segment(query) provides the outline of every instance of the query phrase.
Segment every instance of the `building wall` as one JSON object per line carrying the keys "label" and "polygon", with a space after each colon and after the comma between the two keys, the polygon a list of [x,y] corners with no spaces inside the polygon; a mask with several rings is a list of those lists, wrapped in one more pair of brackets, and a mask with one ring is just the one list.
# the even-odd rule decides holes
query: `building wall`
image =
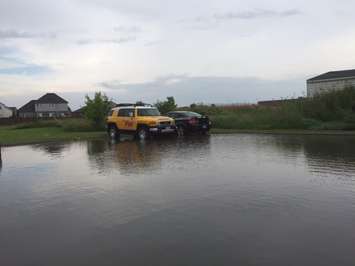
{"label": "building wall", "polygon": [[42,104],[36,104],[36,112],[68,112],[69,108],[68,109],[68,104],[64,103],[58,104],[44,104],[40,103]]}
{"label": "building wall", "polygon": [[50,118],[54,117],[58,118],[63,117],[69,117],[71,115],[68,111],[66,112],[38,112],[34,115],[38,118]]}
{"label": "building wall", "polygon": [[36,110],[36,116],[40,118],[45,117],[65,117],[70,115],[68,105],[64,103],[60,103],[62,104],[36,104],[35,108]]}
{"label": "building wall", "polygon": [[21,118],[35,118],[35,113],[29,112],[19,112],[18,116]]}
{"label": "building wall", "polygon": [[0,104],[0,118],[9,118],[13,116],[13,111],[2,104]]}
{"label": "building wall", "polygon": [[308,81],[307,84],[307,95],[308,97],[312,97],[318,94],[324,93],[327,92],[341,90],[351,86],[355,86],[355,76],[354,78],[344,79],[332,79],[320,81]]}

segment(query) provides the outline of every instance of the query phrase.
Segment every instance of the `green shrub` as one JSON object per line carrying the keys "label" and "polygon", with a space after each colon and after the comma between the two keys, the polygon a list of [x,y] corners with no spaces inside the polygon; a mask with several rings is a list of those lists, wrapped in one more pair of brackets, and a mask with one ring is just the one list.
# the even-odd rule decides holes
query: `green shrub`
{"label": "green shrub", "polygon": [[38,120],[31,122],[20,124],[14,127],[13,129],[18,130],[22,129],[43,128],[47,128],[56,127],[61,128],[65,131],[72,132],[84,132],[97,131],[97,129],[89,120],[85,119],[81,119],[73,118],[74,119],[52,120]]}
{"label": "green shrub", "polygon": [[308,98],[301,101],[299,106],[304,117],[309,118],[315,119],[326,122],[331,121],[340,120],[344,120],[347,115],[352,112],[352,109],[355,104],[355,88],[350,87],[340,91],[334,91],[318,95],[312,98]]}
{"label": "green shrub", "polygon": [[176,105],[174,97],[166,97],[168,98],[164,101],[160,101],[158,100],[155,104],[155,105],[158,109],[161,112],[159,113],[165,114],[176,109],[177,107],[177,103]]}
{"label": "green shrub", "polygon": [[15,126],[14,129],[22,129],[37,128],[54,127],[61,127],[61,126],[58,120],[36,120],[34,121],[20,124]]}
{"label": "green shrub", "polygon": [[269,108],[257,108],[252,110],[246,111],[241,111],[228,114],[218,115],[214,115],[210,116],[213,123],[213,127],[217,128],[228,129],[302,129],[306,128],[302,117],[298,111],[296,110],[280,108],[275,109]]}
{"label": "green shrub", "polygon": [[87,95],[85,98],[85,102],[84,113],[87,120],[91,121],[93,127],[98,130],[103,130],[105,127],[105,119],[111,107],[110,101],[106,95],[100,92],[96,92],[93,98],[92,99]]}
{"label": "green shrub", "polygon": [[61,123],[61,127],[62,127],[64,131],[73,132],[84,132],[97,131],[97,128],[93,126],[93,125],[89,120],[83,119],[72,119],[68,120],[63,120]]}
{"label": "green shrub", "polygon": [[351,87],[340,91],[335,91],[319,95],[312,98],[304,98],[286,101],[280,106],[276,107],[260,107],[253,105],[237,105],[221,106],[198,104],[193,104],[188,108],[181,108],[181,110],[189,110],[210,116],[215,128],[228,129],[323,129],[355,129],[355,114],[353,110],[355,106],[355,88]]}

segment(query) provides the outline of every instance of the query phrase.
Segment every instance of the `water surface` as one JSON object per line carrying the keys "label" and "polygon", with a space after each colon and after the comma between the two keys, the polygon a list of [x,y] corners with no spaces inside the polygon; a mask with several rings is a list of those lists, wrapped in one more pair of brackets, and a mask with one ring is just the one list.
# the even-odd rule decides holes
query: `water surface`
{"label": "water surface", "polygon": [[0,265],[52,265],[125,265],[287,265],[355,265],[355,138],[335,136],[294,136],[244,135],[240,134],[173,140],[164,139],[143,143],[127,140],[115,144],[102,141],[42,144],[38,145],[3,148],[3,162],[0,171]]}

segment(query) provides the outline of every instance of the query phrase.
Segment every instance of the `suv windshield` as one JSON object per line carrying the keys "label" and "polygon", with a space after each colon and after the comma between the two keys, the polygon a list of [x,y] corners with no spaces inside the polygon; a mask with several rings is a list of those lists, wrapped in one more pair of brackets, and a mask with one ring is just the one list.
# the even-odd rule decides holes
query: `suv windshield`
{"label": "suv windshield", "polygon": [[202,116],[200,114],[193,112],[184,112],[183,114],[188,117],[196,117],[200,118]]}
{"label": "suv windshield", "polygon": [[137,109],[137,112],[138,116],[160,116],[160,111],[159,113],[158,109],[154,108],[148,108],[146,109]]}

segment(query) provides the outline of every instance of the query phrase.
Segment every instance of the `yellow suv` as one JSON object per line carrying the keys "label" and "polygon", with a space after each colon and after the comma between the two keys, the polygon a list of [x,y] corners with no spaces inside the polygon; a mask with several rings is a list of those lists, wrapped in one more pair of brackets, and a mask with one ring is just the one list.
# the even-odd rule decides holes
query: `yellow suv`
{"label": "yellow suv", "polygon": [[143,140],[149,138],[153,134],[161,134],[170,133],[177,134],[177,131],[174,120],[172,118],[161,116],[157,108],[150,105],[119,104],[114,109],[113,107],[107,119],[107,130],[110,137],[115,139],[119,138],[120,133],[132,133],[139,139]]}

